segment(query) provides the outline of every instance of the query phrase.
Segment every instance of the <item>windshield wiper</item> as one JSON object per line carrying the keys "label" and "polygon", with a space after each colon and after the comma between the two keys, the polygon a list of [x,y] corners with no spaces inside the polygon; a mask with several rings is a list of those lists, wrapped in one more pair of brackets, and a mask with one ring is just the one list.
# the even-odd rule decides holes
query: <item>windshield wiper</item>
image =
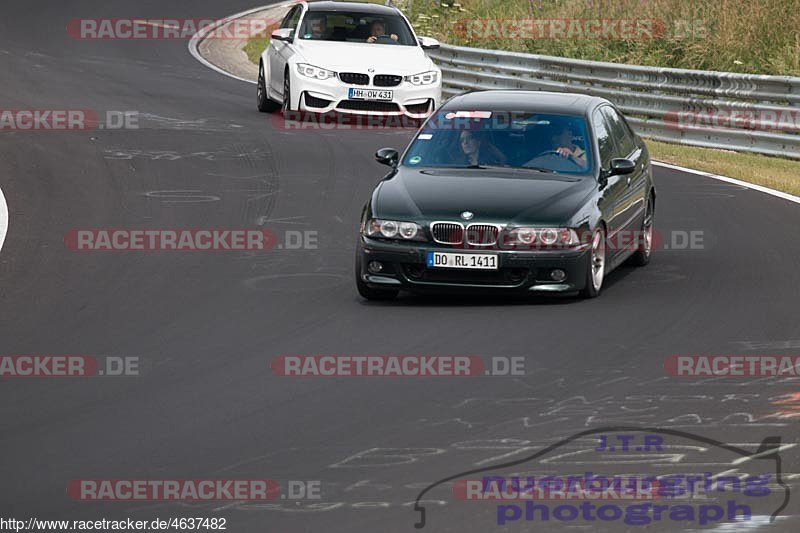
{"label": "windshield wiper", "polygon": [[543,167],[529,166],[524,166],[520,167],[513,167],[516,168],[527,170],[532,170],[544,173],[559,174],[559,172],[555,170]]}
{"label": "windshield wiper", "polygon": [[488,170],[486,169],[513,170],[521,170],[525,171],[530,170],[539,172],[543,173],[558,174],[558,172],[554,170],[542,167],[528,166],[519,167],[515,166],[487,165],[470,165],[460,168]]}

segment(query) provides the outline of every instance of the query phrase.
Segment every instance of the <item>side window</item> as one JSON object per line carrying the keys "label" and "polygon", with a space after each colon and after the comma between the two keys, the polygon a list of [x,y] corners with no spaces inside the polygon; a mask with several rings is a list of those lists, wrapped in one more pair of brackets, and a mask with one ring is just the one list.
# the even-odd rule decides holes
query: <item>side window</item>
{"label": "side window", "polygon": [[289,28],[297,30],[303,11],[302,6],[297,6],[297,10],[290,22]]}
{"label": "side window", "polygon": [[289,27],[289,23],[296,11],[299,6],[295,6],[294,8],[290,10],[281,22],[280,27],[281,28],[287,28]]}
{"label": "side window", "polygon": [[609,106],[603,106],[602,111],[610,128],[612,137],[616,140],[616,145],[619,147],[620,157],[627,157],[636,149],[636,145],[633,136],[624,121],[615,109]]}
{"label": "side window", "polygon": [[281,28],[296,29],[298,25],[300,18],[302,14],[302,6],[297,5],[290,11],[284,19],[281,24]]}
{"label": "side window", "polygon": [[603,116],[599,110],[595,110],[592,121],[598,144],[599,153],[602,168],[608,170],[610,166],[611,159],[614,159],[615,146],[610,135],[609,129]]}

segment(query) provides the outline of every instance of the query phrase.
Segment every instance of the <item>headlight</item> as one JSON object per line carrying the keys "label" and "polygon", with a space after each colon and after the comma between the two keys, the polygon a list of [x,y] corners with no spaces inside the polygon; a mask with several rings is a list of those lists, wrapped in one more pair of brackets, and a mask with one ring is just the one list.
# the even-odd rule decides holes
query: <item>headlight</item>
{"label": "headlight", "polygon": [[536,239],[536,232],[534,229],[526,228],[520,228],[511,233],[515,236],[516,241],[523,244],[533,244]]}
{"label": "headlight", "polygon": [[306,64],[297,64],[297,69],[299,74],[303,76],[320,80],[325,80],[336,76],[335,72],[317,67],[312,65]]}
{"label": "headlight", "polygon": [[375,219],[371,219],[367,221],[364,230],[364,234],[370,237],[404,240],[413,240],[424,241],[425,239],[423,228],[419,225],[415,223],[389,220]]}
{"label": "headlight", "polygon": [[419,227],[416,223],[402,222],[399,227],[399,232],[402,237],[408,239],[412,239],[417,236],[419,231]]}
{"label": "headlight", "polygon": [[407,76],[406,75],[404,79],[412,84],[417,86],[424,85],[428,85],[436,83],[438,79],[438,71],[429,71],[413,75]]}
{"label": "headlight", "polygon": [[576,246],[580,243],[579,238],[575,230],[567,228],[516,228],[509,232],[508,244],[513,245],[519,245],[543,247],[567,247]]}

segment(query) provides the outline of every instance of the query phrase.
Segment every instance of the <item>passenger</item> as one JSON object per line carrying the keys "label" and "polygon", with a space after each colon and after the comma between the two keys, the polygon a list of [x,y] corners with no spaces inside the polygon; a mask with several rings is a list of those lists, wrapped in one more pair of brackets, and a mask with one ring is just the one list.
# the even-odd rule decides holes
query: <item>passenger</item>
{"label": "passenger", "polygon": [[475,132],[468,130],[462,130],[459,136],[459,146],[461,153],[466,165],[470,166],[487,165],[502,166],[506,164],[506,158],[500,150],[490,142],[485,132]]}
{"label": "passenger", "polygon": [[317,40],[326,40],[330,38],[327,26],[327,16],[323,14],[312,14],[309,15],[307,31],[311,33],[306,34],[305,38]]}

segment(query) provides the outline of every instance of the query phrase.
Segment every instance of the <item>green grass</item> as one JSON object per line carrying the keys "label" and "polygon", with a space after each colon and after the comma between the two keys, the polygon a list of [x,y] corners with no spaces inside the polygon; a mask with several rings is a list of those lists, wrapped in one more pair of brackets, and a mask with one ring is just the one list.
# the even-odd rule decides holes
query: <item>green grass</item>
{"label": "green grass", "polygon": [[[418,34],[432,36],[450,44],[499,49],[583,59],[654,66],[746,73],[800,76],[800,5],[796,0],[395,0],[395,4],[405,12]],[[563,38],[531,39],[483,39],[457,24],[475,19],[527,19],[652,20],[656,29],[653,38],[607,40]],[[263,35],[251,40],[245,49],[252,62],[258,62],[258,56],[270,39]],[[383,4],[385,0],[368,0],[373,3]]]}
{"label": "green grass", "polygon": [[[800,4],[794,0],[422,0],[396,0],[396,4],[403,9],[419,34],[432,36],[450,44],[487,48],[494,48],[583,59],[655,66],[747,73],[800,76]],[[483,39],[480,32],[459,30],[458,22],[476,19],[648,19],[657,21],[653,26],[664,29],[648,39],[610,40],[563,38],[529,39]]]}
{"label": "green grass", "polygon": [[646,140],[652,159],[677,165],[735,178],[800,196],[800,161],[783,159],[756,154],[740,153],[724,150],[717,150]]}
{"label": "green grass", "polygon": [[258,64],[262,53],[266,49],[270,42],[270,38],[265,36],[258,36],[250,39],[243,49],[251,62]]}

